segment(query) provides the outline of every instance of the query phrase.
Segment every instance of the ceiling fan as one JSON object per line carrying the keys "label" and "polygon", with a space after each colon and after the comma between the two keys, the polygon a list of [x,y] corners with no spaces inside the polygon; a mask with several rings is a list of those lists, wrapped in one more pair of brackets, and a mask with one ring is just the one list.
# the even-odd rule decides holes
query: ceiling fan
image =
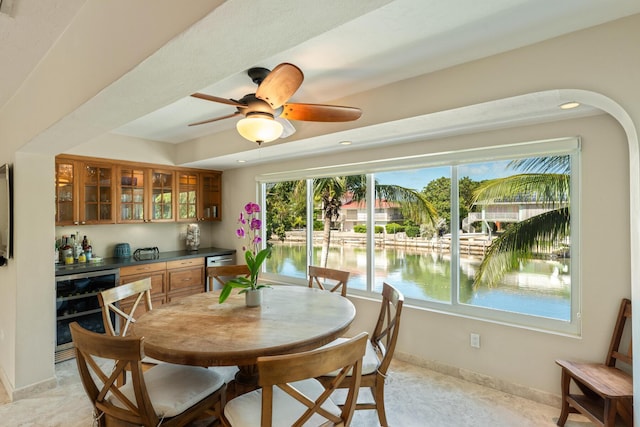
{"label": "ceiling fan", "polygon": [[213,122],[237,116],[245,116],[237,124],[237,130],[245,138],[259,144],[272,141],[280,137],[284,138],[292,134],[296,130],[287,120],[326,122],[340,122],[357,120],[363,112],[358,108],[344,106],[287,102],[300,86],[304,78],[302,71],[295,65],[288,63],[281,63],[271,71],[265,68],[258,67],[249,69],[247,74],[258,87],[255,93],[248,94],[238,100],[228,99],[196,92],[190,96],[197,98],[235,106],[237,110],[231,114],[190,124],[189,127]]}

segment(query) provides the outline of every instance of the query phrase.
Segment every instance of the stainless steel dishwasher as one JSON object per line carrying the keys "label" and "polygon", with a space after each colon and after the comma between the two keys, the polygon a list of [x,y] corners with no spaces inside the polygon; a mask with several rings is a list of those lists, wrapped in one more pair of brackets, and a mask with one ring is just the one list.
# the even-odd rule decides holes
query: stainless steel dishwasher
{"label": "stainless steel dishwasher", "polygon": [[[206,267],[218,266],[225,265],[231,265],[235,264],[235,253],[229,253],[227,254],[223,254],[212,256],[206,257]],[[214,283],[214,279],[207,275],[207,291],[221,289],[220,283]]]}

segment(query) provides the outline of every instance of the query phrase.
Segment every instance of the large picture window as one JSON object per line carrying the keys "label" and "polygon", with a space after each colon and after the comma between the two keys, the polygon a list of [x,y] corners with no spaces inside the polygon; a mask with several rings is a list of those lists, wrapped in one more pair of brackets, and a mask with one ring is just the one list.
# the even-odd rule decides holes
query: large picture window
{"label": "large picture window", "polygon": [[304,171],[260,177],[266,202],[267,240],[273,246],[272,257],[266,262],[265,277],[303,284],[309,264],[350,271],[349,294],[379,293],[384,282],[391,283],[403,292],[408,303],[416,306],[543,330],[573,334],[580,333],[578,264],[579,260],[577,227],[579,142],[574,138],[396,159],[373,164],[346,167],[334,166],[308,174]]}

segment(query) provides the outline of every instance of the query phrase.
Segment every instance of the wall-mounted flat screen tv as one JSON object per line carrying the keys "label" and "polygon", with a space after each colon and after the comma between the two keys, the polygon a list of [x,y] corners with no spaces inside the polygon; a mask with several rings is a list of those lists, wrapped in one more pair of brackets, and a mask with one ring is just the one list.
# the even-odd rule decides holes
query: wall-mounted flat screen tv
{"label": "wall-mounted flat screen tv", "polygon": [[13,257],[12,238],[13,240],[12,231],[13,227],[12,204],[13,200],[12,189],[12,167],[8,164],[0,165],[0,265],[5,265],[8,258]]}

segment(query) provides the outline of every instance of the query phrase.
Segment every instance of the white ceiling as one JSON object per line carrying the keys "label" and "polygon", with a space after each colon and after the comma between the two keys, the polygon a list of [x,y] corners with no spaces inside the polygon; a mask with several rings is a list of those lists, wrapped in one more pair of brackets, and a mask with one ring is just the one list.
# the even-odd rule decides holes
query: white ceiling
{"label": "white ceiling", "polygon": [[[247,10],[244,0],[228,0],[208,17],[152,55],[146,63],[175,57],[177,50],[184,56],[185,44],[195,53],[211,44],[211,25],[219,25],[225,13],[237,17],[238,10],[246,11],[248,21],[251,13],[264,15],[272,31],[263,37],[267,42],[264,50],[251,55],[257,62],[248,62],[248,67],[232,72],[227,69],[203,84],[203,77],[196,72],[191,83],[180,82],[189,91],[158,106],[158,99],[139,99],[129,119],[112,129],[112,133],[170,143],[178,143],[234,129],[237,117],[205,125],[188,127],[189,123],[234,113],[235,107],[196,99],[187,96],[193,89],[216,96],[238,99],[257,88],[246,74],[246,68],[257,66],[272,68],[280,62],[293,62],[305,72],[305,81],[292,98],[292,102],[325,103],[401,80],[531,44],[567,33],[640,12],[640,0],[413,0],[379,1],[367,12],[314,35],[311,21],[301,23],[295,34],[302,42],[277,51],[275,47],[287,45],[278,38],[291,38],[292,23],[277,33],[278,20],[266,15],[281,13],[282,23],[293,22],[295,12],[282,12],[293,3],[285,0],[273,0],[264,11]],[[8,101],[62,33],[86,0],[3,0],[9,14],[0,14],[0,107]],[[403,120],[402,128],[406,135],[445,134],[517,123],[556,119],[559,93],[549,99],[520,100],[516,99],[484,104],[450,114],[446,112]],[[397,136],[398,122],[345,130],[329,138],[325,133],[312,136],[316,153],[335,148],[336,138],[378,143],[386,129],[394,129]],[[291,137],[292,143],[264,145],[260,154],[261,161],[303,154],[304,141]],[[204,158],[192,165],[222,169],[236,165],[238,157],[231,148],[216,158]],[[248,24],[236,34],[219,40],[237,45],[237,51],[244,55],[241,33],[261,26]],[[153,67],[141,65],[133,82],[139,85],[146,71],[152,77]],[[201,59],[194,56],[192,67],[196,71]],[[594,114],[587,109],[564,114]],[[126,79],[122,79],[121,92],[128,90]],[[252,152],[245,150],[244,156],[251,161]],[[308,37],[302,34],[306,25],[310,28]],[[261,2],[251,2],[257,8],[266,4]],[[295,127],[302,128],[304,123],[292,122]],[[161,92],[161,86],[147,89]],[[96,114],[108,115],[97,108]],[[365,110],[367,105],[355,105]]]}

